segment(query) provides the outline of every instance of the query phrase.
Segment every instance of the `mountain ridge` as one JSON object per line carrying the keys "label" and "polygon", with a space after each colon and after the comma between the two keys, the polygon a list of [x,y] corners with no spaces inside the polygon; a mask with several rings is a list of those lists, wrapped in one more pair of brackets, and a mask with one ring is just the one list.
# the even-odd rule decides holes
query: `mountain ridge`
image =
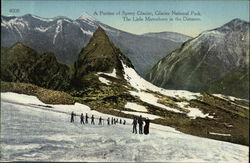
{"label": "mountain ridge", "polygon": [[94,31],[100,26],[105,30],[112,41],[131,61],[135,67],[136,70],[144,77],[154,64],[167,53],[179,47],[182,43],[155,37],[148,37],[141,35],[136,35],[113,28],[98,21],[85,19],[80,19],[76,18],[75,20],[64,17],[44,18],[28,14],[28,15],[16,17],[11,17],[1,16],[1,29],[2,33],[1,40],[2,46],[8,47],[19,41],[41,53],[49,51],[55,53],[57,60],[64,63],[72,64],[76,61],[77,57],[81,50],[89,41]]}
{"label": "mountain ridge", "polygon": [[[187,41],[182,44],[181,48],[178,49],[169,54],[158,62],[151,71],[147,78],[155,84],[164,88],[173,89],[184,89],[192,91],[207,91],[206,84],[207,84],[220,79],[234,69],[242,65],[248,67],[249,67],[249,23],[239,19],[235,19],[218,28],[211,30],[205,31],[195,38]],[[248,92],[243,98],[249,98]],[[245,92],[249,89],[247,88],[241,91]],[[230,94],[238,97],[237,94]],[[230,90],[230,87],[226,88]],[[213,91],[209,92],[213,94]]]}

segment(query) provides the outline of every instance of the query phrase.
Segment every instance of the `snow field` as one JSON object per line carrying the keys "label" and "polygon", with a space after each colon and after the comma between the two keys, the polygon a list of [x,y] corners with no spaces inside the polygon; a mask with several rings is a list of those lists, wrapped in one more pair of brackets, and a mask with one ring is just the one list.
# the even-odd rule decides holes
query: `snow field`
{"label": "snow field", "polygon": [[[110,117],[110,115],[100,113],[89,108],[88,106],[77,103],[74,105],[50,105],[44,104],[35,97],[14,93],[1,93],[1,161],[134,161],[141,162],[145,161],[182,162],[189,162],[190,160],[194,162],[223,162],[227,163],[248,162],[249,150],[247,146],[238,145],[189,135],[181,133],[170,127],[153,124],[150,124],[150,135],[138,135],[132,134],[132,126],[128,125],[114,125],[110,126],[104,125],[81,125],[79,122],[79,117],[76,117],[74,123],[69,123],[70,117],[69,113],[73,111],[78,114],[83,113],[93,114],[105,118]],[[128,124],[133,122],[126,118]]]}
{"label": "snow field", "polygon": [[[143,101],[150,104],[173,112],[187,114],[177,109],[166,106],[162,104],[158,103],[158,98],[153,95],[153,94],[145,92],[146,90],[150,90],[152,91],[161,93],[163,95],[175,97],[181,97],[186,99],[189,100],[197,98],[201,94],[197,93],[193,93],[188,91],[176,90],[166,90],[158,87],[150,83],[139,76],[134,69],[130,68],[127,66],[122,62],[125,73],[124,78],[129,82],[131,86],[137,89],[137,91],[130,91],[130,94],[138,97]],[[186,102],[179,102],[181,103],[177,103],[181,108],[185,108],[189,110],[189,113],[186,115],[193,119],[197,117],[206,118],[206,117],[210,118],[214,118],[208,114],[205,114],[197,108],[185,107],[188,103]],[[138,113],[134,113],[134,115],[138,115]],[[152,117],[150,118],[154,119],[157,117]]]}

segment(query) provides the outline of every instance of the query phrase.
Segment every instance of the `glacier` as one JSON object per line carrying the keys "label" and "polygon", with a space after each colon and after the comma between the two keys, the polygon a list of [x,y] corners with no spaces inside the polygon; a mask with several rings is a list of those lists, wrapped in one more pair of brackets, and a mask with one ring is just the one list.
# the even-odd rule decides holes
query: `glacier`
{"label": "glacier", "polygon": [[[97,119],[101,116],[105,119],[113,116],[95,111],[85,105],[78,103],[71,105],[57,105],[43,104],[37,97],[15,93],[7,92],[1,94],[1,154],[0,160],[3,161],[125,161],[140,162],[151,161],[176,162],[214,162],[237,163],[248,162],[249,152],[249,148],[246,146],[204,138],[189,135],[180,132],[170,127],[150,123],[150,131],[149,135],[140,135],[132,134],[132,119],[121,118],[127,121],[126,125],[121,124],[108,126],[107,124],[101,125],[80,124],[79,113],[88,113],[89,117],[93,114]],[[70,123],[70,114],[73,110],[77,115],[74,123]]]}

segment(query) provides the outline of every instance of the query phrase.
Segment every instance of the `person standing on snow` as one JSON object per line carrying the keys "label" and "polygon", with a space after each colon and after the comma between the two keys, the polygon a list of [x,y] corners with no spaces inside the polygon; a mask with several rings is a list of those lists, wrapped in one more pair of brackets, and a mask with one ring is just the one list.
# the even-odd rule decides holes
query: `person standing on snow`
{"label": "person standing on snow", "polygon": [[99,121],[99,125],[102,125],[102,120],[103,120],[100,116]]}
{"label": "person standing on snow", "polygon": [[111,119],[111,123],[113,126],[114,121],[113,116]]}
{"label": "person standing on snow", "polygon": [[110,125],[110,118],[108,117],[107,121],[107,125]]}
{"label": "person standing on snow", "polygon": [[88,124],[88,118],[89,118],[87,114],[87,112],[85,118],[85,123]]}
{"label": "person standing on snow", "polygon": [[133,125],[133,133],[137,134],[137,118],[135,116],[132,123]]}
{"label": "person standing on snow", "polygon": [[71,117],[71,123],[74,122],[74,116],[76,116],[76,115],[72,110]]}
{"label": "person standing on snow", "polygon": [[91,120],[91,124],[95,125],[93,124],[95,124],[94,119],[94,115],[92,115]]}
{"label": "person standing on snow", "polygon": [[125,125],[126,124],[126,120],[124,120],[123,125]]}
{"label": "person standing on snow", "polygon": [[139,118],[138,117],[139,130],[139,134],[143,134],[143,130],[142,132],[143,128],[143,120],[141,114]]}
{"label": "person standing on snow", "polygon": [[80,123],[83,124],[84,124],[84,117],[82,112],[80,118]]}
{"label": "person standing on snow", "polygon": [[150,120],[148,118],[145,120],[144,133],[145,135],[149,134],[149,128]]}

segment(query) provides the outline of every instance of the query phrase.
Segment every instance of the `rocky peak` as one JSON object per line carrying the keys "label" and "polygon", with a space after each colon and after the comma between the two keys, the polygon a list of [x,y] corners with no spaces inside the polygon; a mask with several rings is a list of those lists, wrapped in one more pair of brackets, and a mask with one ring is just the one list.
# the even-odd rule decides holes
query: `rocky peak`
{"label": "rocky peak", "polygon": [[249,22],[247,22],[238,18],[234,19],[229,22],[218,28],[216,29],[221,32],[237,31],[246,31],[246,29],[249,29]]}
{"label": "rocky peak", "polygon": [[107,35],[104,30],[100,27],[98,27],[96,31],[94,33],[92,38],[90,42],[93,41],[91,42],[98,43],[99,45],[106,44],[110,44],[111,46],[111,43]]}
{"label": "rocky peak", "polygon": [[121,51],[117,48],[114,45],[109,39],[109,38],[105,32],[101,27],[98,27],[86,47],[83,48],[80,53],[78,59],[75,64],[75,70],[76,68],[75,76],[77,83],[83,83],[81,82],[84,78],[84,76],[93,73],[103,72],[107,72],[111,73],[115,68],[116,72],[116,75],[121,77],[119,78],[123,78],[123,67],[121,61],[130,67],[133,67],[129,59],[121,53]]}
{"label": "rocky peak", "polygon": [[88,14],[87,13],[83,13],[76,19],[79,20],[85,20],[92,21],[96,21],[95,18],[94,18]]}

